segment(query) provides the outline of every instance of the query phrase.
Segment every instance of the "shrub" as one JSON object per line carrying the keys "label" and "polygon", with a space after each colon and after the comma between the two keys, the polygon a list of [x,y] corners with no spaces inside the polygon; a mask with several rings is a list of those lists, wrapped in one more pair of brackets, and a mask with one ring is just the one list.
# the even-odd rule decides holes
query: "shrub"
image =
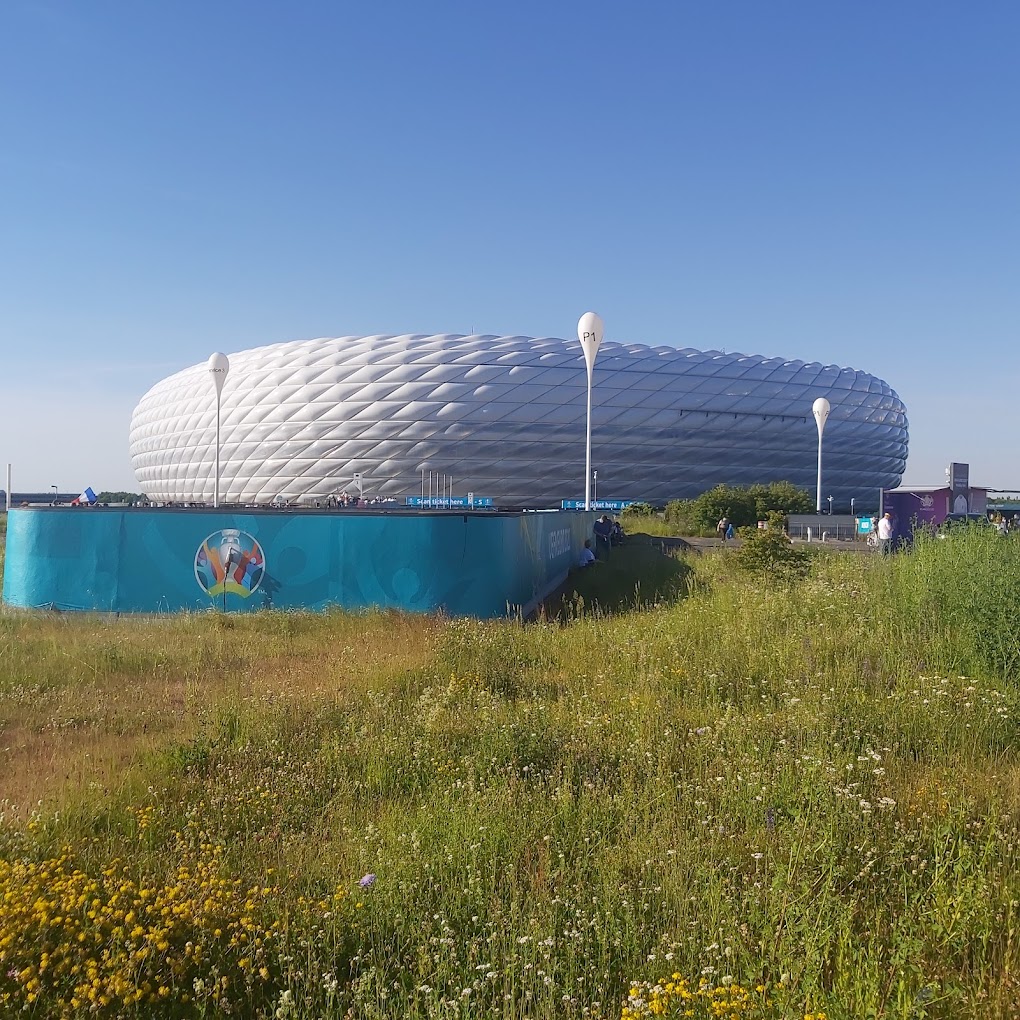
{"label": "shrub", "polygon": [[777,579],[789,581],[805,576],[810,569],[810,554],[805,550],[793,546],[784,529],[784,519],[782,514],[774,512],[768,514],[766,529],[748,528],[741,529],[742,544],[737,553],[737,561],[742,569]]}
{"label": "shrub", "polygon": [[666,505],[666,520],[694,532],[713,532],[718,521],[725,516],[738,528],[750,526],[767,517],[770,512],[791,513],[810,512],[812,505],[810,494],[786,481],[779,481],[763,485],[759,484],[746,487],[719,485],[691,500],[676,500]]}
{"label": "shrub", "polygon": [[629,505],[622,510],[620,514],[621,519],[631,516],[634,517],[650,517],[654,512],[654,508],[651,504],[644,502],[636,502]]}

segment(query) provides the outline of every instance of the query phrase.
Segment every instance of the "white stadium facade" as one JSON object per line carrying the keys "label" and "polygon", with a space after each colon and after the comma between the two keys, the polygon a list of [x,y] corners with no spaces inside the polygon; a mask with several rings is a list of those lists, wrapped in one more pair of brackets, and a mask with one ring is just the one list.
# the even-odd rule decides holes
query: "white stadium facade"
{"label": "white stadium facade", "polygon": [[[586,371],[579,343],[551,338],[446,334],[326,338],[280,343],[230,354],[221,407],[221,502],[238,504],[311,503],[351,486],[356,472],[362,475],[365,497],[421,495],[423,474],[452,478],[455,496],[471,491],[500,505],[548,506],[584,495]],[[833,407],[824,433],[823,496],[833,495],[837,508],[899,484],[907,460],[908,426],[904,404],[885,381],[855,369],[758,356],[605,342],[594,366],[591,467],[598,471],[598,498],[657,501],[691,497],[719,483],[738,485],[787,480],[814,492],[818,433],[810,410],[816,397],[826,397]],[[155,502],[212,502],[214,491],[216,400],[206,363],[179,372],[153,385],[133,410],[129,452],[141,490]]]}

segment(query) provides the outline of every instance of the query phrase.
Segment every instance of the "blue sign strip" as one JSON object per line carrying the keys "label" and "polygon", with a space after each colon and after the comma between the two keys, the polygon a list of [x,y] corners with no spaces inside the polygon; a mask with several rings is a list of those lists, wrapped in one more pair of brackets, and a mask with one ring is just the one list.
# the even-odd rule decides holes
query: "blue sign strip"
{"label": "blue sign strip", "polygon": [[494,505],[492,498],[482,497],[429,497],[407,496],[404,504],[409,507],[414,507],[438,509],[455,509],[490,508]]}
{"label": "blue sign strip", "polygon": [[[612,510],[617,511],[622,510],[637,501],[631,500],[593,500],[590,505],[592,510]],[[561,509],[568,510],[585,510],[585,500],[561,500]]]}

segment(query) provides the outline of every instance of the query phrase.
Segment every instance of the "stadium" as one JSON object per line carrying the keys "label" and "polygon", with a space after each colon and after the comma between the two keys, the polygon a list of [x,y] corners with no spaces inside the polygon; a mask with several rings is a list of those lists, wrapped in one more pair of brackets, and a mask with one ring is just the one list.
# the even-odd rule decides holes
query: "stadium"
{"label": "stadium", "polygon": [[[555,338],[445,334],[325,338],[280,343],[231,354],[221,405],[221,501],[234,504],[313,503],[350,486],[356,473],[362,476],[365,496],[401,498],[420,494],[428,472],[449,477],[460,496],[469,491],[505,506],[550,506],[583,496],[587,373],[579,343]],[[739,485],[785,480],[814,491],[818,437],[810,406],[817,397],[826,396],[833,408],[824,433],[824,488],[837,504],[899,483],[907,460],[908,426],[904,404],[885,381],[856,369],[742,354],[605,342],[595,363],[592,414],[592,468],[598,471],[598,498],[655,501],[692,497],[719,483]],[[214,491],[216,400],[205,362],[162,379],[143,396],[132,414],[129,451],[140,488],[152,501],[212,502]]]}

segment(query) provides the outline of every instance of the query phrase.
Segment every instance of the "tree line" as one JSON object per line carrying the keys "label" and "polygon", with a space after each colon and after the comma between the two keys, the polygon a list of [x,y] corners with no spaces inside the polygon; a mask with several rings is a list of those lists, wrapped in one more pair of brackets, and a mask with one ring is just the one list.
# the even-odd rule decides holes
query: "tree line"
{"label": "tree line", "polygon": [[809,513],[814,509],[811,494],[787,481],[778,481],[773,483],[744,486],[719,485],[692,499],[671,501],[666,505],[665,518],[668,523],[696,531],[714,529],[721,518],[728,518],[735,528],[754,526],[759,520],[767,520],[770,513]]}

